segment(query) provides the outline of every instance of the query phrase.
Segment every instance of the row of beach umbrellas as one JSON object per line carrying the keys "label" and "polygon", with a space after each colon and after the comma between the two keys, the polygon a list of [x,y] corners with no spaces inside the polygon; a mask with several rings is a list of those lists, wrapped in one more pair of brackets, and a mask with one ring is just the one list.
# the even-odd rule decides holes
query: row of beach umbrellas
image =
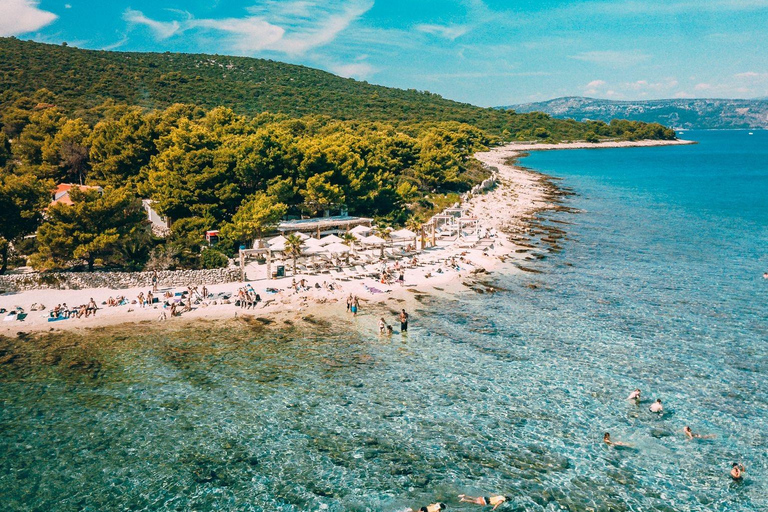
{"label": "row of beach umbrellas", "polygon": [[[343,243],[343,239],[333,234],[318,239],[310,237],[302,233],[296,233],[303,241],[303,252],[306,254],[321,253],[340,254],[345,254],[350,251],[350,247]],[[357,226],[349,232],[355,235],[359,243],[364,246],[373,247],[380,247],[388,243],[384,239],[375,235],[362,236],[365,233],[370,233],[371,229],[364,226]],[[267,241],[269,248],[273,251],[284,251],[287,240],[284,236],[280,235]],[[409,230],[404,229],[390,233],[390,237],[396,240],[401,240],[416,239],[416,234]]]}

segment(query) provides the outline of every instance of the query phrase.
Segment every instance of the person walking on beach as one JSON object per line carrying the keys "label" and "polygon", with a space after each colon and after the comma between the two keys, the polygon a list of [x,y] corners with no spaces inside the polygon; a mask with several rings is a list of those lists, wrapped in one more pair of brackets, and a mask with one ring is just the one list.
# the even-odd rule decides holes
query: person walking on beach
{"label": "person walking on beach", "polygon": [[403,332],[407,332],[408,328],[408,321],[409,317],[408,313],[406,313],[405,309],[402,309],[399,318],[401,326],[401,333]]}
{"label": "person walking on beach", "polygon": [[660,399],[658,399],[649,407],[649,411],[653,413],[659,414],[663,413],[663,407]]}
{"label": "person walking on beach", "polygon": [[383,334],[385,333],[387,329],[387,325],[385,320],[382,316],[379,321],[378,324],[379,330],[379,334]]}
{"label": "person walking on beach", "polygon": [[350,308],[353,315],[354,316],[356,316],[358,312],[359,308],[359,300],[357,296],[355,296],[351,304],[351,308]]}
{"label": "person walking on beach", "polygon": [[473,497],[462,494],[458,495],[460,502],[465,502],[480,505],[493,505],[493,511],[503,503],[509,500],[509,498],[505,496],[500,495],[485,497]]}
{"label": "person walking on beach", "polygon": [[732,468],[730,472],[730,475],[734,481],[740,481],[743,479],[743,475],[745,471],[744,465],[736,463],[732,463]]}
{"label": "person walking on beach", "polygon": [[353,301],[353,295],[351,294],[348,295],[346,302],[346,308],[347,312],[350,312],[352,307]]}
{"label": "person walking on beach", "polygon": [[158,275],[156,269],[154,272],[153,270],[152,282],[153,292],[156,293],[157,293],[158,289],[157,287],[158,281]]}

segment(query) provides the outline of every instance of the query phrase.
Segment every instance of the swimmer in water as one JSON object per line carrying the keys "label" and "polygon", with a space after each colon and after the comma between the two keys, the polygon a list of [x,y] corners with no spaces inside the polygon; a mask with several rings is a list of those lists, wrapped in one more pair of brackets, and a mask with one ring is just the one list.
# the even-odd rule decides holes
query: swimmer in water
{"label": "swimmer in water", "polygon": [[408,511],[413,512],[438,512],[446,509],[446,505],[443,503],[435,503],[424,507],[419,508],[415,511],[412,509],[407,509]]}
{"label": "swimmer in water", "polygon": [[743,473],[746,471],[743,465],[737,463],[733,463],[730,473],[731,478],[736,481],[741,481],[743,477]]}
{"label": "swimmer in water", "polygon": [[640,389],[635,389],[635,390],[631,392],[627,399],[628,400],[640,401],[641,392]]}
{"label": "swimmer in water", "polygon": [[691,440],[695,438],[700,439],[708,439],[715,438],[715,435],[705,435],[703,436],[699,434],[695,433],[693,433],[690,427],[686,426],[683,430],[688,439]]}
{"label": "swimmer in water", "polygon": [[606,432],[603,438],[603,442],[609,446],[617,446],[632,447],[632,445],[618,441],[612,441],[608,432]]}
{"label": "swimmer in water", "polygon": [[500,495],[493,496],[487,497],[473,497],[462,494],[457,496],[459,497],[461,502],[465,502],[480,505],[493,505],[493,511],[503,503],[510,500],[508,497]]}
{"label": "swimmer in water", "polygon": [[650,412],[660,414],[664,411],[663,410],[662,404],[660,399],[657,399],[649,408]]}

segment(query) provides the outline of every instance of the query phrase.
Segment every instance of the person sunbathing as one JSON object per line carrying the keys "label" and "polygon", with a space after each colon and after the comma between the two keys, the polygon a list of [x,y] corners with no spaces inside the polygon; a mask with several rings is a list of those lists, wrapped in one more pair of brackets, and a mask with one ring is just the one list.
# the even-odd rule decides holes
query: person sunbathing
{"label": "person sunbathing", "polygon": [[509,500],[510,498],[500,495],[485,497],[473,497],[461,494],[457,497],[459,497],[461,502],[465,502],[480,505],[493,505],[493,511],[503,503]]}
{"label": "person sunbathing", "polygon": [[91,313],[95,316],[96,315],[96,311],[98,308],[93,298],[90,298],[90,300],[87,307],[88,309],[87,314],[86,316]]}

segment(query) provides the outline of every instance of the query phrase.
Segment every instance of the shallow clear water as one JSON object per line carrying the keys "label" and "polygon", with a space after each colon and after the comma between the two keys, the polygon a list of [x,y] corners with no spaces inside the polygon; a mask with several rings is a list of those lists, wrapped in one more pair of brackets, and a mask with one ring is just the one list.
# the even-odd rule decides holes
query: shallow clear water
{"label": "shallow clear water", "polygon": [[[427,298],[415,312],[408,337],[379,338],[373,334],[378,313],[336,326],[304,326],[276,332],[239,325],[226,330],[212,327],[162,334],[137,331],[110,335],[114,345],[88,353],[102,364],[99,372],[69,367],[67,348],[60,361],[42,366],[8,365],[0,372],[0,502],[8,510],[398,510],[442,500],[453,510],[480,510],[457,502],[455,495],[503,493],[513,498],[503,510],[751,511],[768,509],[768,313],[768,282],[760,277],[768,268],[768,137],[765,132],[688,132],[701,145],[685,147],[535,153],[521,163],[558,177],[578,194],[567,201],[583,213],[555,215],[554,220],[570,222],[562,251],[535,264],[543,273],[496,279],[505,291],[492,295],[465,294],[444,299]],[[726,473],[735,460],[747,465],[747,481],[733,485]],[[611,449],[599,442],[605,430],[635,448]],[[687,442],[681,434],[684,425],[717,438]],[[636,407],[623,399],[636,386],[643,390],[644,402]],[[658,419],[646,407],[658,396],[668,412]]]}

